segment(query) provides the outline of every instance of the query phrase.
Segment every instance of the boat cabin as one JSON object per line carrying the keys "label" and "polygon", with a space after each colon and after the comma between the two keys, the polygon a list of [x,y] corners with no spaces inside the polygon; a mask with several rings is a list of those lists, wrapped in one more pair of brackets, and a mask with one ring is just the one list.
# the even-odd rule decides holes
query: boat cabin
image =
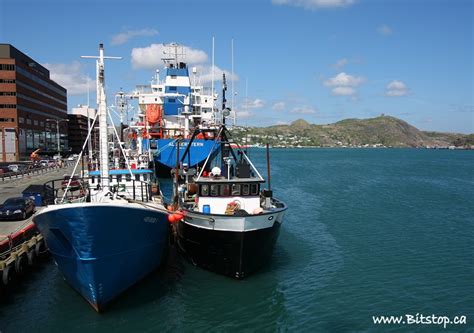
{"label": "boat cabin", "polygon": [[211,214],[226,214],[229,208],[237,204],[239,210],[245,210],[247,214],[257,214],[261,212],[260,195],[260,186],[266,181],[255,178],[240,178],[234,177],[230,178],[209,176],[210,177],[201,177],[196,181],[197,189],[197,207],[199,212]]}

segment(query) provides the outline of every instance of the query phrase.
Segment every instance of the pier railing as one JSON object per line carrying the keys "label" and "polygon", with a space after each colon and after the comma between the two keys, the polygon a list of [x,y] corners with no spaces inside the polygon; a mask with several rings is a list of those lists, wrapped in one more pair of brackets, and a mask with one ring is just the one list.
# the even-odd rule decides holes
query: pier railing
{"label": "pier railing", "polygon": [[[50,171],[59,169],[62,168],[58,166],[54,166],[52,167],[47,166],[45,167],[30,168],[16,172],[12,171],[8,172],[4,172],[0,174],[0,180],[3,182],[10,180],[19,179],[33,175],[42,174],[50,172]],[[63,167],[67,167],[68,165],[66,162],[63,166]]]}

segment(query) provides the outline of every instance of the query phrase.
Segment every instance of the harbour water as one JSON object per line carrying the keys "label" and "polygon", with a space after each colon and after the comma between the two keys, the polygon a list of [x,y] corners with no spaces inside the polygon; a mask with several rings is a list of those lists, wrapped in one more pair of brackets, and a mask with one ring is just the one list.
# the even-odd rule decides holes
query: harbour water
{"label": "harbour water", "polygon": [[[52,261],[44,265],[21,284],[16,292],[0,305],[0,332],[96,332],[215,331],[400,331],[443,331],[443,325],[373,325],[372,316],[436,315],[449,317],[466,316],[467,325],[448,325],[446,331],[473,331],[474,322],[474,151],[396,149],[273,149],[272,154],[272,185],[275,195],[286,202],[289,207],[272,260],[264,270],[240,282],[199,269],[184,261],[172,251],[165,269],[150,276],[112,303],[106,313],[98,314],[64,282]],[[265,150],[255,149],[249,152],[260,171],[265,172]]]}

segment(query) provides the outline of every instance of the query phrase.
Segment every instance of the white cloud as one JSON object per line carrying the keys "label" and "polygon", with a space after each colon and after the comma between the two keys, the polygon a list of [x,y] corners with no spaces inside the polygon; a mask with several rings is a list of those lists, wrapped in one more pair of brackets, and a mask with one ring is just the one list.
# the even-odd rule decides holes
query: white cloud
{"label": "white cloud", "polygon": [[[170,56],[165,55],[164,52],[166,49],[165,45],[161,44],[151,44],[150,46],[141,48],[133,48],[131,54],[132,67],[136,68],[151,69],[155,69],[161,67],[163,63],[162,58]],[[182,46],[185,55],[184,60],[187,63],[191,65],[194,64],[201,64],[206,62],[208,58],[207,54],[204,51],[191,48],[187,46]]]}
{"label": "white cloud", "polygon": [[382,35],[384,36],[388,36],[392,35],[393,31],[390,27],[384,24],[385,25],[382,25],[377,28],[377,32]]}
{"label": "white cloud", "polygon": [[333,95],[340,96],[351,96],[356,94],[356,90],[354,88],[345,86],[340,86],[333,88],[332,91],[331,91]]}
{"label": "white cloud", "polygon": [[131,30],[120,33],[116,35],[112,36],[111,45],[120,45],[125,43],[129,40],[135,37],[142,36],[154,36],[158,34],[158,31],[154,29],[150,29],[146,28],[145,29],[137,30]]}
{"label": "white cloud", "polygon": [[253,116],[255,115],[252,112],[248,111],[242,111],[238,110],[236,113],[237,118],[249,118]]}
{"label": "white cloud", "polygon": [[[198,83],[204,85],[209,84],[212,80],[212,66],[208,65],[196,65],[197,71]],[[232,79],[231,72],[222,69],[217,66],[214,66],[214,82],[222,82],[223,73],[227,74],[226,75],[226,79],[229,90]],[[234,72],[234,82],[239,80],[238,76]]]}
{"label": "white cloud", "polygon": [[312,114],[316,113],[316,109],[312,108],[314,107],[306,106],[302,106],[300,107],[296,107],[291,110],[290,109],[290,113],[297,114]]}
{"label": "white cloud", "polygon": [[257,109],[262,108],[265,106],[265,102],[262,100],[258,98],[252,100],[248,99],[243,103],[242,108],[247,110],[248,109]]}
{"label": "white cloud", "polygon": [[89,78],[86,74],[82,73],[82,67],[81,62],[75,61],[69,64],[54,64],[46,63],[41,65],[47,68],[50,72],[51,79],[67,89],[68,95],[78,95],[82,94],[87,93],[88,89],[92,92],[95,92],[95,79]]}
{"label": "white cloud", "polygon": [[339,70],[349,63],[349,61],[345,58],[343,58],[338,60],[337,59],[336,63],[331,65],[334,69]]}
{"label": "white cloud", "polygon": [[272,105],[272,109],[276,111],[282,111],[284,110],[286,106],[285,102],[281,101],[279,102],[277,102]]}
{"label": "white cloud", "polygon": [[289,5],[297,7],[301,7],[307,9],[313,10],[321,8],[326,8],[345,7],[349,6],[355,3],[355,0],[272,0],[272,3],[276,5]]}
{"label": "white cloud", "polygon": [[352,96],[357,93],[356,88],[365,82],[365,78],[361,77],[354,76],[344,73],[346,72],[342,72],[333,77],[323,82],[325,86],[332,87],[331,94],[338,96]]}
{"label": "white cloud", "polygon": [[344,73],[346,72],[341,72],[334,77],[327,80],[323,83],[327,86],[343,86],[356,87],[363,83],[366,80],[362,77],[357,77]]}
{"label": "white cloud", "polygon": [[403,81],[394,80],[389,83],[386,87],[386,91],[385,96],[396,97],[403,96],[408,94],[409,90],[405,83],[401,82]]}

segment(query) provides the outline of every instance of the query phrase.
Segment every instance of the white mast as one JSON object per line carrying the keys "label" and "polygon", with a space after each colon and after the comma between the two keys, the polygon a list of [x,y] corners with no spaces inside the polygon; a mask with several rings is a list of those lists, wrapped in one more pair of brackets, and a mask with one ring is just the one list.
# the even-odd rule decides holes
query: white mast
{"label": "white mast", "polygon": [[237,125],[236,124],[236,113],[234,109],[234,97],[235,93],[234,88],[234,41],[232,37],[231,42],[231,72],[232,70],[231,79],[231,95],[232,93],[231,100],[231,112],[233,112],[233,126]]}
{"label": "white mast", "polygon": [[109,186],[109,171],[108,148],[107,125],[107,111],[105,89],[105,72],[104,59],[122,59],[122,57],[104,57],[104,50],[102,42],[99,46],[99,56],[81,56],[81,58],[87,58],[96,59],[97,92],[97,100],[99,116],[99,123],[100,159],[99,157],[100,165],[100,171],[102,186],[103,189],[107,190]]}
{"label": "white mast", "polygon": [[212,113],[215,123],[216,116],[215,118],[214,103],[214,96],[215,98],[214,89],[214,35],[212,38],[212,58],[211,77],[211,85],[212,103]]}
{"label": "white mast", "polygon": [[[90,123],[91,121],[89,113],[90,109],[90,101],[89,82],[89,76],[87,76],[87,81],[86,79],[87,85],[87,115],[88,129],[88,133],[90,133]],[[92,146],[91,135],[89,135],[87,145],[88,143],[88,151],[89,163],[92,162]]]}

